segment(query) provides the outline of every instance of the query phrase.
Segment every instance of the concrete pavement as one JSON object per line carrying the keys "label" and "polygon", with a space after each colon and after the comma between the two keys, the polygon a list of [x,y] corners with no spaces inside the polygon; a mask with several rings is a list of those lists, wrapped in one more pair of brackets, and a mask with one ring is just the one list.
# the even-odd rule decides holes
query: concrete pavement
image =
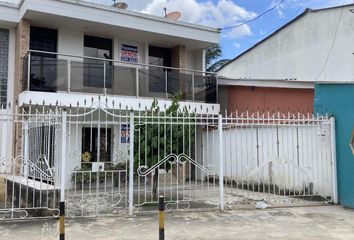
{"label": "concrete pavement", "polygon": [[[334,239],[347,240],[354,239],[354,210],[345,209],[339,206],[324,206],[322,207],[306,207],[275,209],[253,210],[240,210],[221,212],[199,212],[177,213],[168,213],[166,217],[166,240],[171,239],[175,240],[198,239],[232,240],[236,239],[249,240],[283,239],[288,240],[293,239],[330,240]],[[94,239],[113,240],[133,239],[158,240],[158,219],[156,215],[137,216],[133,218],[121,217],[105,217],[90,219],[71,219],[66,222],[66,240],[89,240]],[[58,239],[58,225],[56,221],[37,221],[33,222],[7,223],[0,222],[0,239],[13,240],[17,239],[44,240]]]}

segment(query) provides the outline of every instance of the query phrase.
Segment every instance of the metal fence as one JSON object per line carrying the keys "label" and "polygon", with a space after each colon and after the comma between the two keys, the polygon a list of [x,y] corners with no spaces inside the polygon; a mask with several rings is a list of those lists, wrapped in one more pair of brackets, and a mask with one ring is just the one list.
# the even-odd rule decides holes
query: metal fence
{"label": "metal fence", "polygon": [[1,109],[0,119],[1,137],[2,141],[0,151],[1,155],[0,164],[0,220],[33,218],[52,217],[57,217],[59,214],[58,204],[59,198],[59,188],[55,183],[59,177],[56,173],[55,162],[58,162],[58,152],[59,146],[53,137],[60,129],[60,117],[58,112],[42,109],[42,111],[34,110],[30,108],[21,111],[10,109]]}
{"label": "metal fence", "polygon": [[103,100],[97,103],[91,102],[81,106],[62,108],[58,107],[30,106],[21,110],[2,110],[0,117],[1,148],[0,185],[0,216],[4,219],[57,216],[59,198],[66,202],[68,216],[85,217],[112,214],[133,214],[157,209],[158,195],[165,195],[167,210],[204,209],[281,206],[317,204],[328,201],[337,202],[336,187],[335,158],[333,152],[334,120],[324,115],[265,114],[235,113],[227,116],[198,113],[197,109],[188,108],[180,109],[178,105],[165,106],[162,110],[155,101],[151,108],[134,112]]}
{"label": "metal fence", "polygon": [[231,207],[236,206],[253,205],[260,204],[264,206],[270,206],[308,204],[334,200],[335,192],[333,187],[335,183],[333,168],[332,150],[332,120],[325,116],[306,114],[284,114],[278,113],[274,114],[244,113],[234,113],[224,119],[223,129],[224,157],[224,175],[226,204]]}

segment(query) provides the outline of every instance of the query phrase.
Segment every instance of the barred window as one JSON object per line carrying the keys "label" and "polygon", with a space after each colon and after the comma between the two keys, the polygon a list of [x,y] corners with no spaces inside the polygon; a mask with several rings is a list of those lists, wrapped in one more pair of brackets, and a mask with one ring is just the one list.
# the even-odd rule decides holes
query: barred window
{"label": "barred window", "polygon": [[6,29],[1,29],[0,27],[0,106],[2,105],[6,105],[7,99],[7,94],[8,74],[8,64],[9,44],[9,31]]}

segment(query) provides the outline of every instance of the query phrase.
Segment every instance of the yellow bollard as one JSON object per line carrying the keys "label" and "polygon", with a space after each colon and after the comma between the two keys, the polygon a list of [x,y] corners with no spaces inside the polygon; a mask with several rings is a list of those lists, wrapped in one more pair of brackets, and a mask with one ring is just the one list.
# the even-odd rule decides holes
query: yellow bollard
{"label": "yellow bollard", "polygon": [[159,240],[164,240],[165,238],[165,230],[164,232],[165,226],[165,215],[164,211],[165,209],[164,196],[159,196]]}
{"label": "yellow bollard", "polygon": [[59,205],[60,215],[59,219],[60,223],[59,232],[60,240],[65,240],[65,202],[60,202]]}

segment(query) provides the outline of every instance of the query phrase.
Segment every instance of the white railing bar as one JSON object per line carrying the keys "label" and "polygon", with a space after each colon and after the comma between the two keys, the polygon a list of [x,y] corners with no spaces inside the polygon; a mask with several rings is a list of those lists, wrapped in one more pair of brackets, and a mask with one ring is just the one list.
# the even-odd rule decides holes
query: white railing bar
{"label": "white railing bar", "polygon": [[33,53],[51,54],[53,55],[70,57],[74,58],[78,58],[96,60],[119,63],[121,64],[134,66],[134,67],[138,66],[147,67],[153,67],[167,69],[174,70],[178,70],[186,72],[202,73],[207,74],[214,75],[218,75],[214,72],[209,72],[205,71],[181,68],[169,67],[156,65],[152,65],[140,63],[134,63],[121,61],[117,60],[93,57],[76,55],[60,53],[55,52],[51,52],[35,50],[29,50],[27,54],[23,57],[25,58],[28,54]]}

